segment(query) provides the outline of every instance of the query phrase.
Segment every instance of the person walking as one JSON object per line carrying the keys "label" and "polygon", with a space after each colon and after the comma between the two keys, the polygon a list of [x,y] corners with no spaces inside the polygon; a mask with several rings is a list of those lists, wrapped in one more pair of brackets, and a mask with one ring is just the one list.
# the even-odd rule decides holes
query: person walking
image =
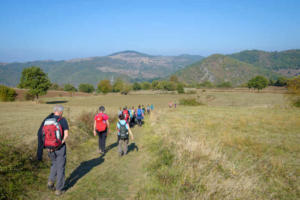
{"label": "person walking", "polygon": [[[51,163],[50,174],[48,179],[48,183],[47,185],[50,190],[55,191],[55,195],[62,195],[65,181],[66,150],[66,141],[68,137],[69,133],[69,128],[67,120],[63,116],[64,107],[60,105],[56,105],[53,109],[53,113],[50,114],[43,122],[38,132],[39,143],[38,152],[37,151],[38,156],[38,160],[42,160],[42,152],[43,148],[47,148],[49,158],[51,159]],[[55,181],[56,185],[54,187]]]}
{"label": "person walking", "polygon": [[132,140],[134,140],[134,138],[131,130],[126,120],[124,115],[119,115],[119,121],[117,122],[118,138],[118,147],[119,155],[120,157],[127,154],[128,152],[129,134]]}
{"label": "person walking", "polygon": [[98,143],[99,147],[99,153],[101,154],[105,154],[106,137],[109,132],[109,116],[103,112],[105,112],[105,107],[100,105],[98,114],[95,116],[94,121],[94,136],[98,135],[98,139],[99,139]]}
{"label": "person walking", "polygon": [[142,121],[144,117],[144,115],[143,110],[142,110],[140,105],[139,105],[136,113],[136,117],[138,125],[141,126],[142,125]]}

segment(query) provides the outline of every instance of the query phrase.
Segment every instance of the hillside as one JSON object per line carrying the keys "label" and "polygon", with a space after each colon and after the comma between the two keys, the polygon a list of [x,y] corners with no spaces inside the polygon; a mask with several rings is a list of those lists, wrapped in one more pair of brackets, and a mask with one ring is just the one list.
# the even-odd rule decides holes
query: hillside
{"label": "hillside", "polygon": [[101,79],[110,79],[120,77],[127,81],[146,80],[150,80],[165,77],[184,67],[202,59],[202,56],[192,55],[168,56],[154,56],[141,53],[134,51],[123,51],[106,56],[56,61],[37,61],[22,63],[1,63],[0,68],[0,84],[3,84],[11,86],[16,86],[18,83],[23,69],[30,66],[39,66],[48,74],[52,82],[55,82],[61,84],[70,83],[77,86],[81,83],[90,83],[96,85]]}
{"label": "hillside", "polygon": [[256,50],[249,50],[229,55],[227,56],[229,56],[236,59],[259,67],[262,68],[270,69],[284,76],[296,76],[300,74],[300,51],[299,49],[297,50],[290,50],[278,52],[268,52]]}
{"label": "hillside", "polygon": [[182,81],[189,83],[197,83],[201,82],[208,81],[212,82],[216,84],[220,83],[224,81],[230,81],[233,85],[237,85],[241,84],[245,82],[251,78],[256,75],[264,75],[270,77],[277,76],[269,70],[260,68],[244,62],[242,62],[233,58],[219,54],[215,54],[206,58],[187,67],[175,73],[179,78]]}

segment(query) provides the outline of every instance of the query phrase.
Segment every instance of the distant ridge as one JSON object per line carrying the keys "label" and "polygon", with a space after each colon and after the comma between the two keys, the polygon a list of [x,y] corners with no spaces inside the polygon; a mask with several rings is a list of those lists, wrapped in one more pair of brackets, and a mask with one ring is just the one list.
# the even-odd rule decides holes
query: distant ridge
{"label": "distant ridge", "polygon": [[40,61],[35,61],[20,63],[9,63],[0,65],[0,84],[3,84],[11,86],[16,86],[18,83],[23,69],[30,66],[39,66],[47,73],[51,81],[60,84],[72,83],[76,86],[82,83],[89,83],[95,85],[101,80],[106,79],[111,79],[111,77],[117,78],[119,77],[127,81],[145,81],[163,78],[171,74],[184,67],[202,59],[204,57],[198,55],[182,56],[154,56],[130,50],[127,50],[111,54],[108,56],[99,56],[83,58],[77,58],[68,60],[52,61],[48,61],[44,60]]}
{"label": "distant ridge", "polygon": [[183,69],[182,69],[175,73],[181,81],[188,83],[200,83],[205,81],[209,81],[216,84],[227,81],[231,82],[234,85],[239,85],[244,83],[256,75],[262,75],[272,79],[282,76],[290,77],[300,75],[300,50],[296,49],[294,50],[290,50],[278,52],[269,52],[257,50],[248,50],[233,54],[228,55],[216,54],[210,56]]}

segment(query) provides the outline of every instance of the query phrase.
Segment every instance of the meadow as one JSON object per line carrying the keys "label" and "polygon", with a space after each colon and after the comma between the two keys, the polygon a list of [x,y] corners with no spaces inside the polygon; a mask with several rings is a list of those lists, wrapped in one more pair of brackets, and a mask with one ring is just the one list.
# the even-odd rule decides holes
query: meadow
{"label": "meadow", "polygon": [[[300,152],[300,110],[290,106],[287,96],[284,91],[266,90],[260,93],[246,90],[217,90],[199,90],[194,94],[174,94],[146,92],[132,93],[128,95],[111,94],[105,95],[46,97],[42,98],[40,104],[24,101],[0,103],[0,136],[2,141],[13,141],[15,148],[25,147],[33,150],[36,146],[36,133],[41,122],[51,111],[54,104],[58,103],[65,106],[64,116],[69,120],[71,126],[66,174],[68,189],[61,199],[216,199],[296,199],[300,197],[299,189],[300,162],[299,158]],[[146,123],[142,128],[134,128],[135,141],[130,144],[130,152],[127,157],[121,159],[117,158],[116,139],[113,133],[109,135],[107,144],[110,150],[104,158],[97,156],[97,140],[78,126],[83,115],[95,113],[99,105],[105,105],[108,114],[114,118],[122,105],[133,106],[154,103],[155,111],[145,119]],[[47,166],[38,171],[39,184],[31,183],[19,197],[26,199],[57,199],[54,195],[46,190],[47,177],[49,170]],[[181,98],[192,97],[202,102],[201,106],[180,106],[170,109],[166,106],[170,100],[178,103]]]}

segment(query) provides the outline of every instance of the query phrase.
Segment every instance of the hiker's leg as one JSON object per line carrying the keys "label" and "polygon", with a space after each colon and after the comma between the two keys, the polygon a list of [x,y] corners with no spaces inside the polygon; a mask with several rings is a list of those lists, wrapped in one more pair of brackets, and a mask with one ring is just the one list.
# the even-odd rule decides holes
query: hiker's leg
{"label": "hiker's leg", "polygon": [[124,140],[123,147],[124,154],[127,154],[128,151],[128,147],[129,139],[125,139],[127,140]]}
{"label": "hiker's leg", "polygon": [[50,182],[54,183],[56,179],[57,171],[56,165],[57,167],[56,161],[56,157],[54,153],[55,152],[48,152],[48,155],[51,160],[51,164],[50,173],[48,180]]}
{"label": "hiker's leg", "polygon": [[65,180],[65,173],[66,155],[66,145],[65,145],[60,149],[56,151],[57,159],[56,157],[57,163],[56,165],[57,169],[57,175],[56,190],[62,191],[64,186]]}
{"label": "hiker's leg", "polygon": [[124,140],[119,139],[118,142],[118,151],[121,156],[123,152],[122,147],[122,141]]}
{"label": "hiker's leg", "polygon": [[101,136],[100,132],[97,131],[98,137],[98,147],[100,151],[101,149]]}
{"label": "hiker's leg", "polygon": [[105,144],[106,136],[106,132],[101,132],[100,137],[100,148],[102,152],[105,152]]}

